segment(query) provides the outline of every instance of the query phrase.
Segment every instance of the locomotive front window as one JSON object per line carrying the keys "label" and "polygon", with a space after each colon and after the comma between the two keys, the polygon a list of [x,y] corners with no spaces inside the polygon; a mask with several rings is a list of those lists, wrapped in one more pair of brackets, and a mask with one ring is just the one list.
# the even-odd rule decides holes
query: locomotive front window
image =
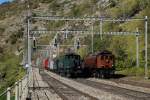
{"label": "locomotive front window", "polygon": [[108,59],[110,57],[106,56],[105,55],[105,59]]}
{"label": "locomotive front window", "polygon": [[74,59],[79,59],[79,56],[75,55],[74,54]]}
{"label": "locomotive front window", "polygon": [[101,60],[104,60],[104,56],[101,56]]}
{"label": "locomotive front window", "polygon": [[112,60],[112,58],[114,57],[110,56],[110,60]]}
{"label": "locomotive front window", "polygon": [[72,55],[68,55],[68,59],[71,59],[72,57]]}

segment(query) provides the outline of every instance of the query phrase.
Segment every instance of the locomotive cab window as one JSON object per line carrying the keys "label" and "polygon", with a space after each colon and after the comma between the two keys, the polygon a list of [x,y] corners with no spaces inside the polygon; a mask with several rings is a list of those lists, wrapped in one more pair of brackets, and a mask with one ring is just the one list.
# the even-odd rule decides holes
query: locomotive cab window
{"label": "locomotive cab window", "polygon": [[73,57],[70,55],[69,58],[70,59]]}
{"label": "locomotive cab window", "polygon": [[78,59],[78,56],[75,56],[75,59]]}
{"label": "locomotive cab window", "polygon": [[108,59],[110,57],[106,56],[105,55],[105,59]]}
{"label": "locomotive cab window", "polygon": [[101,56],[101,60],[104,60],[104,56]]}
{"label": "locomotive cab window", "polygon": [[111,61],[113,59],[111,55],[110,58]]}
{"label": "locomotive cab window", "polygon": [[71,59],[73,57],[70,55],[68,55],[68,59]]}

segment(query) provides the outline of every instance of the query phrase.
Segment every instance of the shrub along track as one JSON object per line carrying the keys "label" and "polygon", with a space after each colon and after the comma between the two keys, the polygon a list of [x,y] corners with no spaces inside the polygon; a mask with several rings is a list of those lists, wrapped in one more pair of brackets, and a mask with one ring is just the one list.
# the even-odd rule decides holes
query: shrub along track
{"label": "shrub along track", "polygon": [[48,83],[49,87],[49,88],[53,89],[56,93],[57,94],[64,100],[97,100],[97,99],[89,95],[77,90],[74,88],[67,85],[52,77],[45,73],[41,73],[43,80]]}
{"label": "shrub along track", "polygon": [[90,86],[94,88],[103,90],[110,93],[123,96],[129,99],[130,100],[130,99],[133,100],[149,100],[150,96],[150,94],[142,92],[132,90],[124,88],[119,87],[106,84],[98,82],[85,79],[77,78],[79,79],[73,79],[76,81],[83,84]]}

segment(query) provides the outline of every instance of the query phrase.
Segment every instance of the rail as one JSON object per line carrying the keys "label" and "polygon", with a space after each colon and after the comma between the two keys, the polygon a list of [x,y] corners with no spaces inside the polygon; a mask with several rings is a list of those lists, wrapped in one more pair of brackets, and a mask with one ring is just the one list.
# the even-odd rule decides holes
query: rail
{"label": "rail", "polygon": [[4,92],[0,94],[0,100],[2,99],[3,100],[3,99],[10,100],[13,98],[15,98],[15,100],[21,100],[23,94],[25,89],[27,88],[28,80],[27,82],[28,75],[26,75],[18,81],[16,82],[15,83],[13,86],[7,88]]}

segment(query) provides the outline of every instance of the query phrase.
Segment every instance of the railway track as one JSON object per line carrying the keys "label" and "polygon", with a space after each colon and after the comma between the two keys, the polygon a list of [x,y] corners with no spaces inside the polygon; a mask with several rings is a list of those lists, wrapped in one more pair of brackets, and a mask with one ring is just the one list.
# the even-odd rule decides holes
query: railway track
{"label": "railway track", "polygon": [[48,95],[47,92],[48,90],[49,92],[49,88],[45,87],[41,87],[38,79],[34,71],[33,72],[33,85],[34,86],[30,87],[30,98],[34,100],[50,100]]}
{"label": "railway track", "polygon": [[[116,100],[115,98],[119,98],[117,100],[149,100],[150,96],[150,93],[147,93],[129,89],[117,86],[115,86],[111,84],[103,83],[95,80],[89,79],[85,79],[80,78],[76,79],[70,79],[61,77],[52,73],[51,74],[48,72],[43,72],[40,74],[43,82],[47,83],[48,87],[40,87],[40,83],[38,80],[38,76],[35,75],[34,78],[35,82],[39,82],[39,83],[33,83],[35,88],[32,88],[33,90],[32,94],[33,98],[37,97],[36,98],[38,99],[33,99],[34,100],[99,100],[96,98],[99,98],[101,100],[102,100],[105,98],[109,99],[110,100]],[[55,98],[53,99],[50,97],[56,94]],[[96,94],[93,94],[95,90],[96,92],[97,90]],[[83,92],[82,88],[83,89],[85,90]],[[82,89],[78,89],[81,87]],[[51,92],[51,96],[49,95]],[[97,96],[95,95],[99,95],[99,97]],[[83,84],[81,85],[78,84]],[[90,88],[91,86],[91,90]],[[87,92],[88,91],[90,92]]]}
{"label": "railway track", "polygon": [[149,100],[150,96],[150,94],[148,93],[141,92],[128,89],[119,87],[106,84],[102,83],[89,80],[85,79],[80,79],[82,78],[78,79],[75,79],[75,81],[76,81],[83,84],[90,86],[97,89],[100,89],[113,94],[123,96],[127,98],[129,99],[127,100]]}
{"label": "railway track", "polygon": [[64,100],[99,100],[89,95],[77,90],[74,88],[67,85],[52,77],[45,73],[43,73],[41,74],[44,81],[48,83],[49,87],[50,88],[54,90],[57,95],[58,93],[59,97],[60,97]]}
{"label": "railway track", "polygon": [[29,89],[29,91],[28,98],[32,100],[63,100],[56,94],[55,94],[54,90],[50,88],[49,88],[48,84],[45,84],[47,83],[43,81],[41,75],[39,74],[39,70],[36,68],[32,69],[34,70],[31,76],[32,78],[30,82]]}
{"label": "railway track", "polygon": [[146,88],[150,88],[150,84],[146,83],[142,83],[134,81],[122,79],[109,79],[110,81],[118,83],[127,84],[131,85],[138,86]]}

